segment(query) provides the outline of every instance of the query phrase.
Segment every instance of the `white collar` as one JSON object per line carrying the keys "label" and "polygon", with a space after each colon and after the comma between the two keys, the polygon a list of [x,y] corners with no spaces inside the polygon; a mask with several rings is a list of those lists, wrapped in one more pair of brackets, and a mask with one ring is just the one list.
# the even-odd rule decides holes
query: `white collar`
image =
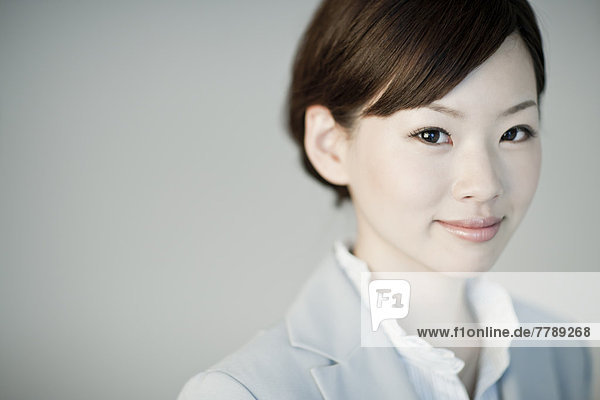
{"label": "white collar", "polygon": [[[386,334],[400,355],[413,364],[430,371],[445,374],[457,374],[464,366],[464,361],[454,355],[451,350],[443,348],[435,348],[425,340],[416,336],[409,336],[395,320],[385,320],[380,323]],[[468,299],[478,321],[484,324],[488,321],[508,323],[516,326],[518,320],[509,294],[500,284],[483,279],[468,279],[466,288]],[[510,361],[508,347],[482,347],[480,356],[479,373],[476,397],[499,379],[508,366]],[[356,290],[360,293],[361,281],[361,273],[371,273],[365,262],[351,253],[352,240],[335,240],[334,245],[334,252],[339,265],[353,283]],[[365,295],[361,301],[369,302]]]}

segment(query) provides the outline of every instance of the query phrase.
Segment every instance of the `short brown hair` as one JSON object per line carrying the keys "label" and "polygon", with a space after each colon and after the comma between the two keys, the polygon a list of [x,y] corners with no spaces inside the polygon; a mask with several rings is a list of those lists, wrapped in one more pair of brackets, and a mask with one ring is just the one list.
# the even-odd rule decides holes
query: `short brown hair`
{"label": "short brown hair", "polygon": [[[317,104],[327,107],[338,124],[349,130],[357,118],[363,116],[388,116],[399,110],[423,106],[443,97],[495,52],[509,35],[515,32],[522,38],[532,58],[536,80],[538,99],[545,87],[545,67],[541,35],[533,10],[526,0],[324,0],[316,11],[299,44],[293,66],[291,85],[288,93],[287,112],[289,133],[299,147],[304,169],[322,183],[333,188],[337,194],[336,207],[350,197],[347,187],[331,184],[318,174],[309,160],[304,147],[305,111],[308,106]],[[370,105],[377,95],[381,96]]]}

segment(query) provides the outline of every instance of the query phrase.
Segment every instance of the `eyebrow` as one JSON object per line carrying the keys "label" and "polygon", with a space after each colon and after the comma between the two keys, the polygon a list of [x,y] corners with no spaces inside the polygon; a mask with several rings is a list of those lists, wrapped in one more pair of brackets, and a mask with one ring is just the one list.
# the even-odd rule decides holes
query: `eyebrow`
{"label": "eyebrow", "polygon": [[[434,103],[432,103],[424,107],[437,112],[447,114],[455,118],[459,118],[461,119],[465,117],[464,113],[442,105]],[[506,117],[533,106],[537,106],[537,103],[533,100],[527,100],[509,108],[500,114],[499,117]]]}

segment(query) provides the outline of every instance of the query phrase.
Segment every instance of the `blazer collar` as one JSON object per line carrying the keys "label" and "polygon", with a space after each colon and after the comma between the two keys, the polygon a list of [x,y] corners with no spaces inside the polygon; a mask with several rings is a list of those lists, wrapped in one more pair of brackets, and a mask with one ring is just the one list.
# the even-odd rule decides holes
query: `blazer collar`
{"label": "blazer collar", "polygon": [[[313,352],[330,359],[332,363],[311,368],[311,373],[325,400],[377,398],[382,399],[402,398],[408,400],[418,400],[402,359],[393,347],[361,347],[361,304],[359,295],[338,265],[332,250],[322,261],[301,290],[299,295],[289,308],[285,318],[289,340],[292,346]],[[530,348],[510,347],[510,366],[499,380],[499,390],[502,398],[518,400],[539,397],[540,390],[544,391],[542,398],[550,400],[558,399],[559,393],[551,348],[545,347]],[[520,321],[519,308],[516,302],[515,309]],[[388,340],[380,329],[382,340]]]}
{"label": "blazer collar", "polygon": [[286,315],[286,323],[290,342],[292,346],[308,350],[330,359],[332,363],[311,368],[311,373],[325,400],[374,398],[386,400],[403,395],[403,399],[418,400],[411,383],[404,365],[394,347],[361,347],[361,302],[358,294],[336,262],[333,252],[330,252],[307,282]]}

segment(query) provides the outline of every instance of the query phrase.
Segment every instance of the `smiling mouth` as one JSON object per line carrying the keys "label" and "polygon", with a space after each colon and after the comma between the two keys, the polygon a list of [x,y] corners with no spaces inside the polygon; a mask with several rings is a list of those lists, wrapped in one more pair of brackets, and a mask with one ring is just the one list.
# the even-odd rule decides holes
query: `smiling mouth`
{"label": "smiling mouth", "polygon": [[462,239],[473,242],[483,242],[491,240],[497,233],[504,218],[492,217],[475,217],[470,219],[445,221],[441,220],[434,220],[437,222],[449,232]]}

